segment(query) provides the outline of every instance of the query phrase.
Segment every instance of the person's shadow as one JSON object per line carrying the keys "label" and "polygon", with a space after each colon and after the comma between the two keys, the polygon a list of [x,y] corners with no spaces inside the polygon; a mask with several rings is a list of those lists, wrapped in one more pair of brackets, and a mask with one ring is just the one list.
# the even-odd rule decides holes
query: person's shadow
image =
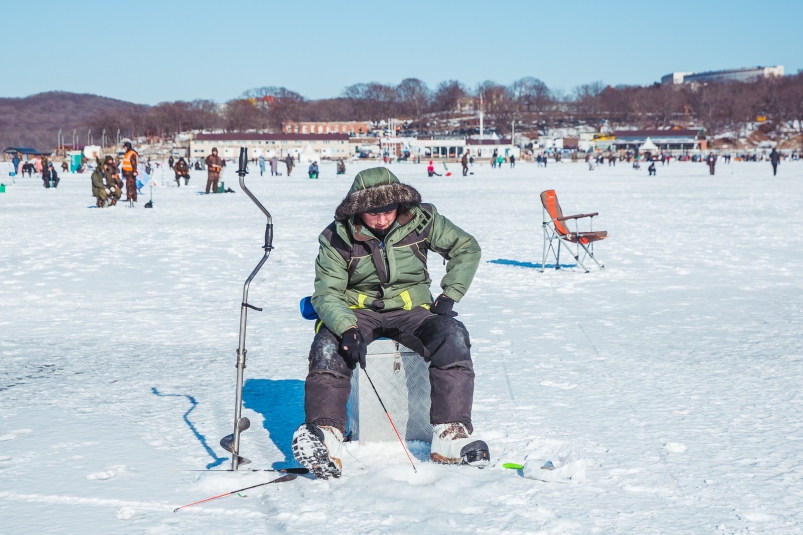
{"label": "person's shadow", "polygon": [[292,437],[296,428],[304,422],[304,380],[291,380],[247,379],[243,389],[243,400],[245,407],[259,413],[263,416],[264,426],[274,444],[284,456],[284,460],[272,463],[272,468],[277,469],[300,466],[295,460],[291,449]]}

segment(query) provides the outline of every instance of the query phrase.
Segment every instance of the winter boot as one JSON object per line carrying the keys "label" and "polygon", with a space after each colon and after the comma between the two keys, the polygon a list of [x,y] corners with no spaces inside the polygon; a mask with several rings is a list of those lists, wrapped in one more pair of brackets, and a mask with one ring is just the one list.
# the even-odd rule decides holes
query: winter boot
{"label": "winter boot", "polygon": [[472,439],[465,425],[461,423],[436,424],[433,428],[433,435],[430,458],[432,462],[444,464],[465,464],[481,468],[487,466],[490,462],[490,456],[487,444],[480,440]]}
{"label": "winter boot", "polygon": [[180,187],[180,178],[178,178],[175,180],[177,183],[177,187]]}
{"label": "winter boot", "polygon": [[301,464],[312,472],[316,478],[322,479],[337,478],[341,477],[342,464],[339,458],[344,435],[339,429],[328,426],[319,426],[309,423],[304,423],[294,433],[292,443],[292,449],[295,459]]}

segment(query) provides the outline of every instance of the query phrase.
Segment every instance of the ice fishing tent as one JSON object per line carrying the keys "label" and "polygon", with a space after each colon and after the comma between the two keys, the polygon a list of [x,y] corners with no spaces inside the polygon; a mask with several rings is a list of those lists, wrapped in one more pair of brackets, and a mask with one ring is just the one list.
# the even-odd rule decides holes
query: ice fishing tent
{"label": "ice fishing tent", "polygon": [[96,145],[86,145],[83,150],[83,154],[86,158],[90,160],[94,160],[101,157],[102,153],[101,147]]}
{"label": "ice fishing tent", "polygon": [[314,161],[320,162],[321,160],[319,153],[313,149],[310,143],[307,143],[307,146],[299,153],[298,158],[299,163],[310,163]]}
{"label": "ice fishing tent", "polygon": [[68,154],[70,164],[70,172],[75,173],[81,167],[83,155],[82,151],[76,151],[69,151]]}
{"label": "ice fishing tent", "polygon": [[647,137],[646,141],[639,148],[639,152],[646,152],[655,153],[659,151],[659,147],[655,145],[652,141],[650,137]]}

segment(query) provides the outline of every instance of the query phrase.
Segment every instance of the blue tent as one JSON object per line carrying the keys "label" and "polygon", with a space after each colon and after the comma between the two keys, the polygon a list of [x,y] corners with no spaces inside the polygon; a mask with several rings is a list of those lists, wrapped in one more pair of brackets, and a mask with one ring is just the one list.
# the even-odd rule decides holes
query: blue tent
{"label": "blue tent", "polygon": [[33,148],[29,147],[8,147],[3,152],[4,154],[24,156],[49,156],[49,153],[40,152]]}

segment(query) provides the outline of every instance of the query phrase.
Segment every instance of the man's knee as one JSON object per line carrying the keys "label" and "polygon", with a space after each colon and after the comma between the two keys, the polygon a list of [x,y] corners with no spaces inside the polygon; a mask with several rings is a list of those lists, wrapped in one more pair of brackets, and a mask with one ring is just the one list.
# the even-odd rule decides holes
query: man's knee
{"label": "man's knee", "polygon": [[325,326],[321,326],[313,341],[310,351],[309,358],[309,374],[329,374],[339,378],[351,379],[352,370],[348,368],[345,361],[338,352],[339,344],[337,337],[330,331]]}
{"label": "man's knee", "polygon": [[469,333],[461,322],[451,317],[438,315],[434,315],[428,319],[417,329],[416,336],[422,343],[426,349],[432,367],[443,369],[455,367],[461,367],[472,369],[470,350],[471,347]]}

